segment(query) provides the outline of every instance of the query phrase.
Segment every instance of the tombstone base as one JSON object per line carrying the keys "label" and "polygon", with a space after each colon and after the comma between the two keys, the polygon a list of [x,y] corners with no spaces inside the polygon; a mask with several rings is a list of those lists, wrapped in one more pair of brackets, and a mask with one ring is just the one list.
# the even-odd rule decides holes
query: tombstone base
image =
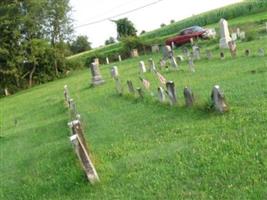
{"label": "tombstone base", "polygon": [[220,44],[219,45],[221,49],[229,49],[228,43],[231,41],[231,38],[221,38],[220,40]]}
{"label": "tombstone base", "polygon": [[101,78],[103,77],[100,76],[96,76],[92,78],[92,82],[91,85],[94,86],[100,85],[106,82]]}

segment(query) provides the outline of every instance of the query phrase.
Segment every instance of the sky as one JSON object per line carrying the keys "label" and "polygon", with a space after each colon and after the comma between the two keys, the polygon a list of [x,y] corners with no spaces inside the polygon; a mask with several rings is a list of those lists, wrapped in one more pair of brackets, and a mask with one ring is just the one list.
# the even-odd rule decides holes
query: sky
{"label": "sky", "polygon": [[108,20],[102,21],[102,22],[86,26],[79,27],[79,26],[104,19],[109,19],[113,16],[141,7],[154,2],[156,3],[131,13],[125,14],[121,16],[113,18],[111,19],[118,19],[126,17],[133,22],[139,34],[143,29],[147,32],[159,28],[162,23],[169,24],[171,20],[177,21],[206,11],[224,6],[230,4],[242,1],[243,0],[69,0],[72,7],[72,18],[74,21],[74,33],[76,36],[81,35],[86,35],[94,48],[103,45],[106,39],[107,39],[111,36],[115,38],[117,37],[116,29],[116,25],[112,22]]}

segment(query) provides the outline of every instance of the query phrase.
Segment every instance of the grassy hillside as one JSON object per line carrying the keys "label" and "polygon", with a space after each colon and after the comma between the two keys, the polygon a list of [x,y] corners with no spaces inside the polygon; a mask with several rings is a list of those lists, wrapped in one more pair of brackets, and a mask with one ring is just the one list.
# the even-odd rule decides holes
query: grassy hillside
{"label": "grassy hillside", "polygon": [[[267,57],[257,57],[257,50],[267,43],[267,37],[262,35],[260,39],[247,42],[238,43],[238,56],[233,60],[226,50],[226,60],[220,61],[218,43],[201,42],[202,52],[207,48],[212,49],[214,57],[210,62],[204,58],[196,63],[196,73],[190,73],[186,61],[181,64],[182,71],[161,71],[167,79],[175,81],[179,98],[179,105],[175,107],[159,104],[156,99],[148,96],[142,101],[126,95],[122,97],[116,96],[114,84],[110,77],[110,65],[101,66],[101,70],[107,84],[94,88],[89,87],[91,77],[87,69],[75,72],[70,77],[26,90],[0,100],[1,113],[0,118],[1,132],[0,143],[1,153],[0,174],[1,178],[0,197],[5,200],[22,199],[107,199],[264,199],[267,195],[267,135]],[[84,123],[86,136],[101,183],[91,186],[87,181],[72,148],[69,139],[69,130],[67,124],[69,120],[68,112],[63,102],[63,87],[66,83],[69,87],[70,92],[76,103]],[[161,55],[154,54],[117,63],[123,84],[130,78],[136,87],[141,85],[138,79],[138,61],[142,59],[146,61],[151,57],[158,61]],[[223,115],[217,114],[207,109],[212,85],[219,84],[224,91],[231,111]],[[185,108],[182,92],[184,86],[190,86],[195,94],[198,103],[191,109]],[[145,77],[150,80],[154,92],[157,85],[152,75],[148,73]],[[250,57],[245,57],[243,51],[249,47],[253,53]],[[245,18],[229,22],[236,25]],[[175,54],[182,54],[178,48]]]}
{"label": "grassy hillside", "polygon": [[[260,0],[256,1],[248,1],[250,0],[231,5],[194,16],[185,19],[166,26],[147,33],[140,36],[141,40],[146,44],[159,44],[164,43],[165,40],[170,37],[177,34],[180,30],[190,26],[195,25],[214,27],[218,24],[219,20],[223,17],[228,20],[233,19],[238,22],[239,25],[244,25],[243,29],[247,32],[252,31],[250,27],[252,27],[256,24],[267,20],[267,1]],[[112,55],[121,54],[123,51],[123,46],[120,42],[115,44],[113,44],[77,54],[69,57],[70,60],[80,62],[80,65],[85,65],[87,58],[94,57],[111,57]],[[245,26],[245,24],[249,24],[249,27]]]}

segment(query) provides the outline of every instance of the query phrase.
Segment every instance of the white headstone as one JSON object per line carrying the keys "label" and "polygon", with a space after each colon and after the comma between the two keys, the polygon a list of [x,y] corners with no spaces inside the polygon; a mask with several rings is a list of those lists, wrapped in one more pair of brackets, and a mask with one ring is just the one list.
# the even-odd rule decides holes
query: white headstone
{"label": "white headstone", "polygon": [[141,74],[142,73],[146,73],[146,69],[144,61],[140,61],[139,64]]}
{"label": "white headstone", "polygon": [[243,40],[246,38],[246,35],[244,31],[243,31],[241,32],[240,33],[240,39]]}
{"label": "white headstone", "polygon": [[238,37],[240,37],[240,28],[237,28],[236,32]]}
{"label": "white headstone", "polygon": [[122,60],[121,55],[118,55],[118,59],[120,63]]}
{"label": "white headstone", "polygon": [[119,75],[117,66],[113,66],[111,69],[111,75],[113,79],[119,78],[118,77]]}
{"label": "white headstone", "polygon": [[237,40],[237,33],[232,33],[231,36],[232,40],[235,41]]}
{"label": "white headstone", "polygon": [[106,64],[109,64],[109,59],[110,58],[106,57]]}
{"label": "white headstone", "polygon": [[220,23],[220,48],[229,48],[228,46],[228,42],[231,41],[231,37],[230,36],[228,27],[228,23],[225,19],[221,19],[219,25]]}

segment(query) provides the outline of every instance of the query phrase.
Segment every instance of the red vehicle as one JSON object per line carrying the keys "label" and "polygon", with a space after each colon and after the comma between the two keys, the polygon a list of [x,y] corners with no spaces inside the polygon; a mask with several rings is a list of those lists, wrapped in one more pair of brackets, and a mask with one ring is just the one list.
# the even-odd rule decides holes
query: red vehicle
{"label": "red vehicle", "polygon": [[177,46],[190,42],[191,37],[192,38],[194,39],[199,38],[207,38],[207,31],[201,27],[197,26],[193,26],[182,30],[177,36],[170,38],[166,40],[166,45],[170,45],[171,47],[172,42]]}

